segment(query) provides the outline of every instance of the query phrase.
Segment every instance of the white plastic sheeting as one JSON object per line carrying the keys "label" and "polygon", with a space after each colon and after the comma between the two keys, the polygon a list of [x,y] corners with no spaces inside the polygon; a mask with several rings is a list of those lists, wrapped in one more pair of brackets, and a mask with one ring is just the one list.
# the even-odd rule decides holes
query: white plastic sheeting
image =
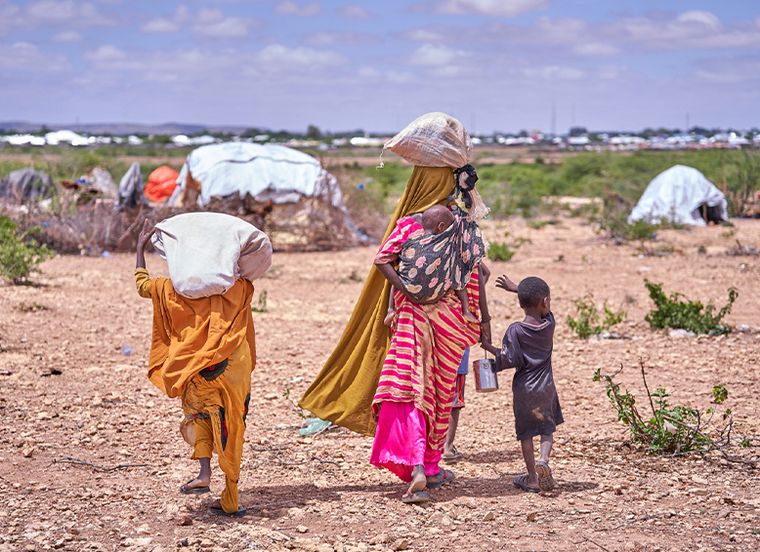
{"label": "white plastic sheeting", "polygon": [[688,166],[676,165],[661,173],[652,180],[628,218],[628,223],[643,220],[653,223],[664,221],[674,223],[702,226],[706,224],[699,211],[700,206],[718,207],[723,221],[728,219],[727,202],[723,193],[698,170]]}
{"label": "white plastic sheeting", "polygon": [[268,235],[242,219],[222,213],[200,212],[180,214],[158,223],[152,241],[154,247],[161,257],[166,259],[172,284],[177,292],[189,298],[196,298],[222,294],[232,287],[239,277],[252,281],[262,276],[272,264],[272,246]]}
{"label": "white plastic sheeting", "polygon": [[[231,142],[200,147],[189,154],[178,178],[178,191],[185,186],[188,172],[200,185],[199,203],[204,207],[212,197],[223,197],[237,193],[243,198],[247,193],[260,202],[270,199],[275,203],[295,203],[303,197],[319,197],[337,207],[342,207],[342,195],[334,177],[322,168],[318,160],[311,156],[284,146]],[[179,196],[177,192],[170,202]]]}

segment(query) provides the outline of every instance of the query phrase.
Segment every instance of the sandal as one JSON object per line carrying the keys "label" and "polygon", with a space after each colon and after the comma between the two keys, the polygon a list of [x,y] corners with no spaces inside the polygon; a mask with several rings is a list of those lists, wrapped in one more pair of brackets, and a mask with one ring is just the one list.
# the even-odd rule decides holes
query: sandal
{"label": "sandal", "polygon": [[516,477],[512,481],[514,486],[526,492],[531,493],[540,493],[541,489],[537,487],[532,487],[528,485],[528,475],[521,475]]}
{"label": "sandal", "polygon": [[239,506],[237,511],[229,513],[224,510],[218,502],[208,507],[209,512],[213,514],[218,515],[229,517],[243,517],[247,512],[246,508]]}
{"label": "sandal", "polygon": [[431,496],[427,490],[423,490],[405,494],[401,497],[401,501],[406,504],[417,504],[429,502],[431,501]]}
{"label": "sandal", "polygon": [[193,478],[181,486],[179,490],[180,494],[191,495],[198,495],[210,492],[210,486],[191,487],[189,486],[192,482],[197,480],[197,478]]}
{"label": "sandal", "polygon": [[540,461],[536,463],[536,472],[538,476],[538,480],[539,488],[544,491],[548,491],[554,489],[556,486],[556,481],[553,479],[551,470],[547,462]]}
{"label": "sandal", "polygon": [[441,458],[443,462],[448,464],[452,464],[456,463],[464,458],[464,454],[460,453],[453,445],[450,453],[443,454]]}
{"label": "sandal", "polygon": [[442,487],[444,485],[450,484],[456,480],[456,476],[454,472],[450,470],[441,469],[437,475],[427,478],[427,484],[428,488],[435,489]]}

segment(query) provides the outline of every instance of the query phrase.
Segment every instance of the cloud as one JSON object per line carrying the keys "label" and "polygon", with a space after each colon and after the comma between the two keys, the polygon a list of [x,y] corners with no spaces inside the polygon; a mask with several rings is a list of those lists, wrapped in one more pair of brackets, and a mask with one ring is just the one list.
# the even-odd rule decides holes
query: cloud
{"label": "cloud", "polygon": [[30,23],[73,23],[81,27],[111,25],[116,22],[113,18],[100,13],[94,5],[88,2],[76,2],[72,0],[40,0],[29,4],[25,11],[26,17]]}
{"label": "cloud", "polygon": [[348,18],[359,19],[369,19],[369,12],[364,8],[358,5],[347,5],[342,7],[339,11],[341,15]]}
{"label": "cloud", "polygon": [[544,8],[548,5],[548,0],[443,0],[438,7],[438,12],[453,14],[474,14],[491,16],[512,17],[528,12],[534,11]]}
{"label": "cloud", "polygon": [[329,32],[325,31],[315,33],[306,37],[306,42],[313,45],[321,46],[337,44],[363,44],[375,42],[379,40],[377,36],[365,33],[351,32]]}
{"label": "cloud", "polygon": [[180,24],[173,20],[166,18],[156,18],[141,25],[140,30],[145,33],[165,33],[176,32],[180,30]]}
{"label": "cloud", "polygon": [[433,31],[426,29],[414,29],[403,33],[402,36],[410,40],[418,42],[424,42],[428,43],[433,42],[440,42],[446,37],[441,33],[437,31]]}
{"label": "cloud", "polygon": [[302,47],[295,47],[291,48],[280,44],[273,44],[259,51],[255,57],[260,67],[271,72],[279,71],[283,69],[296,68],[310,70],[315,70],[320,68],[343,65],[347,60],[341,55],[335,52]]}
{"label": "cloud", "polygon": [[406,84],[414,81],[415,76],[409,72],[397,71],[396,70],[384,71],[379,70],[373,67],[366,66],[360,68],[356,73],[359,78],[370,81],[377,82],[385,82],[393,84]]}
{"label": "cloud", "polygon": [[287,15],[306,17],[314,16],[320,13],[321,9],[320,5],[318,3],[306,4],[301,4],[288,0],[277,3],[275,10],[279,13]]}
{"label": "cloud", "polygon": [[599,42],[589,42],[585,43],[577,44],[573,47],[573,52],[579,55],[586,56],[608,56],[618,54],[620,50],[616,47],[610,44]]}
{"label": "cloud", "polygon": [[437,67],[448,65],[457,62],[467,55],[464,52],[452,49],[443,45],[423,44],[413,53],[409,61],[410,64],[415,65]]}
{"label": "cloud", "polygon": [[51,40],[58,43],[72,43],[81,41],[82,37],[80,33],[75,31],[63,31],[53,36]]}
{"label": "cloud", "polygon": [[[104,45],[87,52],[84,57],[92,64],[91,69],[82,73],[76,82],[81,85],[93,85],[101,88],[110,86],[119,87],[123,85],[126,73],[134,73],[134,77],[144,81],[168,83],[196,83],[212,79],[225,79],[234,77],[233,71],[238,75],[243,56],[231,54],[227,51],[216,52],[194,49],[173,51],[169,50],[156,50],[146,53],[130,53],[111,45]],[[250,63],[250,58],[242,63]]]}
{"label": "cloud", "polygon": [[0,45],[0,69],[7,70],[16,70],[38,72],[55,72],[64,70],[69,68],[69,63],[66,57],[60,54],[52,54],[44,52],[36,45],[25,42],[16,42],[9,45]]}
{"label": "cloud", "polygon": [[200,23],[194,25],[193,30],[197,33],[208,37],[225,38],[234,38],[243,37],[248,34],[249,26],[248,22],[242,18],[232,17],[226,17],[218,21],[206,24]]}
{"label": "cloud", "polygon": [[85,53],[85,58],[90,61],[96,64],[101,64],[121,61],[127,59],[127,54],[122,50],[112,45],[103,45],[94,50],[89,51]]}
{"label": "cloud", "polygon": [[754,57],[727,57],[717,59],[707,60],[700,62],[694,74],[698,80],[712,83],[725,84],[729,83],[734,84],[760,80],[760,58]]}
{"label": "cloud", "polygon": [[631,17],[623,18],[606,26],[603,31],[622,40],[640,43],[651,48],[664,49],[692,49],[760,47],[760,27],[743,24],[727,27],[712,12],[694,10],[667,17]]}
{"label": "cloud", "polygon": [[7,0],[0,0],[0,35],[21,29],[31,29],[44,28],[48,31],[54,31],[55,27],[73,28],[80,29],[101,26],[110,26],[117,24],[117,18],[101,13],[96,6],[88,2],[76,2],[72,0],[43,0],[25,3],[20,6]]}
{"label": "cloud", "polygon": [[194,16],[185,6],[179,6],[176,10],[174,15],[169,17],[159,17],[148,21],[141,25],[140,30],[145,33],[170,33],[177,32],[184,28],[189,28],[193,33],[214,38],[238,38],[247,36],[253,21],[246,18],[226,16],[224,12],[218,9],[205,8],[199,10]]}
{"label": "cloud", "polygon": [[530,78],[537,78],[549,80],[579,80],[586,76],[585,72],[579,69],[572,67],[553,65],[548,66],[538,67],[527,67],[522,70],[523,75]]}

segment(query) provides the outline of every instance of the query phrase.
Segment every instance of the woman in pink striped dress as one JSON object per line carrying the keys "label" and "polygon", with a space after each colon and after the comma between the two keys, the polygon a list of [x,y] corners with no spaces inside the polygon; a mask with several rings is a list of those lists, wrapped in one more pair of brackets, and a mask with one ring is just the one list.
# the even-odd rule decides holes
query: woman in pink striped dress
{"label": "woman in pink striped dress", "polygon": [[[481,333],[480,324],[464,320],[462,305],[453,288],[449,289],[436,302],[419,304],[404,287],[394,265],[410,240],[418,240],[425,233],[419,214],[400,218],[395,228],[382,245],[374,263],[392,284],[396,315],[392,323],[392,334],[390,348],[385,359],[373,403],[373,412],[378,422],[370,461],[373,465],[388,469],[410,485],[401,499],[405,502],[416,503],[431,500],[427,489],[436,488],[453,480],[454,474],[438,467],[448,427],[455,388],[457,369],[466,348],[478,343]],[[453,207],[462,231],[456,234],[454,252],[467,260],[468,274],[464,275],[470,310],[478,318],[482,311],[481,325],[488,323],[485,301],[481,301],[483,243],[476,223],[466,219],[467,213]]]}

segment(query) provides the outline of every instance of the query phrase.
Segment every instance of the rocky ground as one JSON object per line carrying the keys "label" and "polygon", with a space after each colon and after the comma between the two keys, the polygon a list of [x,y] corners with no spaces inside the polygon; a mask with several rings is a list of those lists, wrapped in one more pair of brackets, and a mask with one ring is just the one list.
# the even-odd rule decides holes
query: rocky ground
{"label": "rocky ground", "polygon": [[[493,263],[494,272],[518,278],[535,273],[548,279],[559,324],[555,344],[555,376],[567,422],[557,432],[553,468],[560,487],[554,492],[537,495],[520,493],[510,482],[523,468],[513,433],[508,374],[502,374],[500,392],[477,395],[470,380],[457,443],[467,458],[455,467],[459,481],[435,494],[432,505],[407,506],[398,501],[403,488],[391,475],[367,465],[372,440],[337,428],[307,439],[297,436],[302,414],[293,406],[331,351],[351,310],[372,257],[372,248],[329,253],[277,255],[269,275],[256,283],[258,296],[267,291],[266,312],[256,315],[258,357],[240,496],[249,513],[242,519],[219,519],[206,513],[211,497],[185,497],[176,491],[197,470],[178,432],[179,404],[160,395],[145,378],[152,306],[134,293],[131,255],[104,258],[57,257],[44,265],[36,287],[0,287],[0,463],[0,550],[430,550],[757,550],[760,546],[758,471],[715,455],[686,458],[652,457],[626,445],[627,431],[618,422],[600,384],[591,381],[594,370],[616,371],[624,386],[640,396],[643,391],[637,365],[644,358],[651,387],[667,386],[676,401],[707,408],[713,384],[725,383],[735,420],[734,434],[753,438],[754,447],[730,452],[757,462],[760,426],[757,416],[760,355],[760,257],[725,255],[736,239],[760,247],[760,221],[737,221],[735,229],[711,228],[664,232],[656,245],[665,256],[642,256],[633,245],[616,246],[597,238],[584,221],[570,219],[536,230],[517,219],[488,225],[487,236],[500,242],[505,230],[528,239],[510,263]],[[642,281],[645,277],[692,297],[722,304],[731,285],[741,294],[727,322],[743,329],[724,337],[680,337],[650,330],[643,319],[651,306]],[[587,293],[628,311],[628,319],[618,329],[624,339],[582,341],[572,335],[565,322],[575,299]],[[515,299],[489,286],[495,334],[520,315]],[[156,274],[164,270],[160,259],[151,256],[149,266]],[[211,490],[220,492],[224,478],[216,471]]]}

